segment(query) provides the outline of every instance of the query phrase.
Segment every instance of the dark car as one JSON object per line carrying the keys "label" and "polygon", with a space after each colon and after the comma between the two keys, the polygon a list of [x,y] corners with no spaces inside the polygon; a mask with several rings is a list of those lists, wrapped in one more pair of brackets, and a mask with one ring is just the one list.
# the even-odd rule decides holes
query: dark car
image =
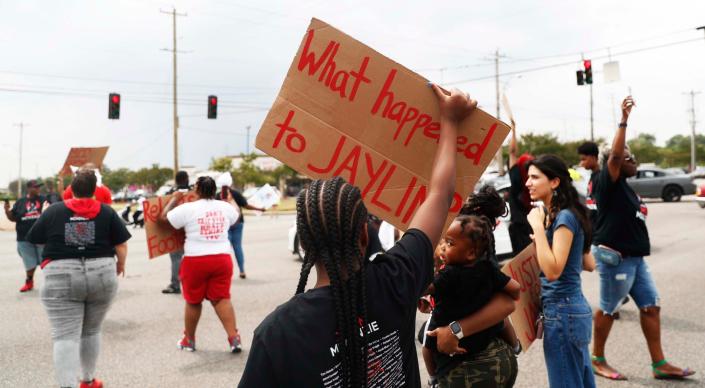
{"label": "dark car", "polygon": [[695,193],[696,187],[692,180],[692,177],[684,173],[680,173],[669,171],[654,167],[639,168],[636,176],[627,180],[628,184],[632,187],[637,194],[645,198],[661,198],[666,202],[678,202],[683,195],[691,195]]}

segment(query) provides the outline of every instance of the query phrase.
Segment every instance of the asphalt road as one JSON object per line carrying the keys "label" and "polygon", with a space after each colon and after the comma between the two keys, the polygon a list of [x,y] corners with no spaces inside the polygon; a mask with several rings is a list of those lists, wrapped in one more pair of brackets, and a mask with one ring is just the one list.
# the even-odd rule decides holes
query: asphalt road
{"label": "asphalt road", "polygon": [[[224,331],[212,310],[206,306],[197,333],[197,353],[178,352],[175,345],[182,331],[183,302],[180,296],[164,295],[159,291],[168,283],[170,262],[168,256],[147,260],[144,231],[135,229],[130,243],[126,277],[120,280],[120,291],[104,325],[103,345],[98,367],[98,376],[106,382],[107,387],[233,387],[239,381],[252,337],[252,331],[267,314],[293,294],[301,265],[286,249],[287,229],[295,222],[292,215],[276,217],[248,217],[245,228],[245,250],[248,279],[233,279],[232,293],[239,327],[243,337],[245,351],[239,355],[228,354]],[[662,336],[668,358],[679,365],[691,367],[698,371],[696,378],[684,383],[658,382],[650,377],[650,361],[639,325],[638,311],[632,302],[623,308],[621,320],[616,323],[608,343],[607,355],[610,361],[629,377],[629,382],[614,383],[603,379],[596,380],[599,387],[686,386],[705,386],[705,350],[705,304],[702,297],[705,292],[705,261],[703,257],[705,234],[705,211],[692,202],[670,204],[650,203],[648,221],[654,253],[648,260],[661,295],[662,307]],[[0,303],[4,312],[0,317],[0,387],[54,387],[51,340],[47,317],[40,303],[38,290],[21,295],[18,291],[23,279],[21,261],[17,255],[13,232],[0,232]],[[520,370],[516,387],[546,387],[547,382],[541,344],[537,343],[519,358]],[[594,307],[598,301],[598,274],[584,274],[584,292]],[[426,316],[418,314],[417,325],[421,324]],[[41,272],[36,283],[41,286],[43,281]]]}

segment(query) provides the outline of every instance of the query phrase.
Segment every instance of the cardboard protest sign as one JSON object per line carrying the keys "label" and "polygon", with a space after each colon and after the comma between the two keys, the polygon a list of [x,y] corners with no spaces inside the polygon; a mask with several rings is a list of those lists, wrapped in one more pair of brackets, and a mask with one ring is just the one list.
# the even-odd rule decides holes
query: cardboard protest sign
{"label": "cardboard protest sign", "polygon": [[[171,199],[171,195],[147,199],[143,203],[143,207],[148,255],[150,259],[169,253],[183,249],[185,237],[183,229],[177,230],[169,225],[157,222],[162,210]],[[194,201],[198,198],[194,191],[185,194],[179,204]]]}
{"label": "cardboard protest sign", "polygon": [[69,176],[74,175],[70,166],[79,167],[87,163],[93,163],[97,168],[101,168],[109,147],[105,146],[106,147],[73,147],[71,148],[62,168],[59,173],[60,176]]}
{"label": "cardboard protest sign", "polygon": [[266,184],[258,190],[248,199],[248,203],[256,207],[268,209],[275,205],[279,204],[280,200],[279,194],[268,184]]}
{"label": "cardboard protest sign", "polygon": [[510,317],[516,333],[524,350],[528,350],[532,343],[536,338],[536,322],[538,318],[540,306],[541,283],[539,278],[540,270],[536,257],[536,251],[535,244],[532,243],[502,268],[502,272],[516,280],[521,285],[520,300],[517,302],[515,310]]}
{"label": "cardboard protest sign", "polygon": [[[312,19],[280,91],[257,136],[256,147],[303,174],[315,178],[340,176],[361,189],[363,198],[370,212],[405,231],[415,211],[425,198],[440,130],[440,118],[437,99],[425,79],[320,20]],[[461,126],[457,140],[457,169],[456,190],[450,214],[456,213],[508,133],[509,127],[478,108]]]}

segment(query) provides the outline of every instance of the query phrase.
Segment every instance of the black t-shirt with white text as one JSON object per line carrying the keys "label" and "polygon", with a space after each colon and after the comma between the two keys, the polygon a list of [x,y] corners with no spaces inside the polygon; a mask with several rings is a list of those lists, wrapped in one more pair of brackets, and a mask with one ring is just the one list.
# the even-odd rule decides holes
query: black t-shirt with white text
{"label": "black t-shirt with white text", "polygon": [[650,254],[650,241],[646,223],[647,209],[639,197],[628,184],[625,178],[621,177],[615,182],[612,181],[607,168],[603,168],[598,175],[596,187],[593,187],[593,196],[597,204],[598,212],[596,232],[593,240],[595,245],[605,245],[620,252],[624,256],[646,256]]}
{"label": "black t-shirt with white text", "polygon": [[[488,259],[481,259],[471,266],[464,266],[448,265],[436,275],[433,282],[435,307],[427,331],[448,325],[453,321],[459,320],[476,312],[486,305],[497,292],[501,292],[509,281],[509,277],[500,271],[499,267],[495,265]],[[442,353],[437,352],[435,337],[426,337],[426,347],[435,351],[434,356],[436,360],[436,376],[442,376],[469,357],[485,349],[490,343],[502,330],[503,322],[500,321],[494,326],[459,340],[459,346],[467,350],[465,354],[452,357]]]}
{"label": "black t-shirt with white text", "polygon": [[27,235],[27,240],[35,244],[45,244],[42,254],[43,258],[52,260],[86,258],[111,257],[115,255],[114,246],[126,242],[131,236],[127,230],[124,223],[110,206],[101,203],[101,210],[95,218],[91,219],[75,215],[63,202],[48,207],[34,225]]}
{"label": "black t-shirt with white text", "polygon": [[[363,328],[368,338],[368,387],[421,387],[417,356],[413,337],[416,312],[416,302],[432,280],[433,263],[432,259],[433,251],[430,241],[424,233],[412,228],[387,252],[378,256],[366,265],[366,296],[368,319]],[[313,289],[295,296],[266,317],[256,330],[244,374],[239,384],[241,388],[279,387],[330,388],[340,386],[340,359],[336,342],[334,301],[331,288],[327,286]]]}
{"label": "black t-shirt with white text", "polygon": [[43,204],[45,200],[41,195],[34,198],[25,197],[20,199],[15,202],[11,210],[11,211],[16,223],[16,241],[26,241],[26,236],[28,232],[40,216],[42,212]]}

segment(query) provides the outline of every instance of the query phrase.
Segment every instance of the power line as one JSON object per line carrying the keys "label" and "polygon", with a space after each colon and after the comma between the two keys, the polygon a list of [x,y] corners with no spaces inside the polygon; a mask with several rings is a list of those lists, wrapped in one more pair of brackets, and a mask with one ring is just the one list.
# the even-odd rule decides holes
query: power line
{"label": "power line", "polygon": [[[615,54],[592,57],[593,60],[602,59],[625,55],[668,47],[703,40],[700,38],[686,40],[637,49],[620,52]],[[507,72],[500,74],[500,76],[504,76],[521,74],[559,67],[570,65],[575,65],[579,60],[574,60],[572,61],[559,63],[531,68]],[[443,85],[454,85],[471,82],[491,79],[495,78],[495,75],[489,75],[480,77],[449,82],[447,82]]]}

